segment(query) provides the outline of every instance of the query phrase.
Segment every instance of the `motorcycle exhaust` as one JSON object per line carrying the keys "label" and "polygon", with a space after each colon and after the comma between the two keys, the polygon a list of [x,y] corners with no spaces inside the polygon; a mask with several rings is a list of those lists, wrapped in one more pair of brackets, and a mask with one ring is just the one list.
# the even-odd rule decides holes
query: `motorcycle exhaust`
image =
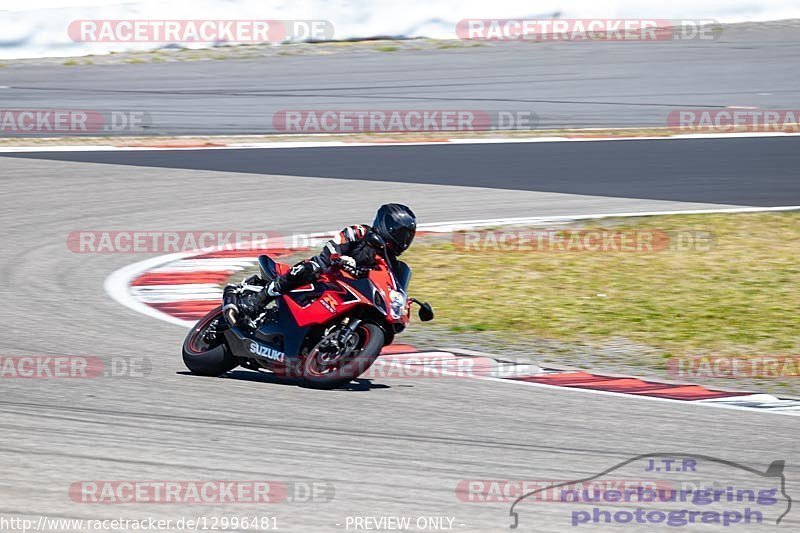
{"label": "motorcycle exhaust", "polygon": [[235,286],[231,285],[227,285],[223,292],[223,314],[230,326],[235,326],[237,321],[236,317],[237,317],[239,311],[236,302],[237,300],[235,292]]}

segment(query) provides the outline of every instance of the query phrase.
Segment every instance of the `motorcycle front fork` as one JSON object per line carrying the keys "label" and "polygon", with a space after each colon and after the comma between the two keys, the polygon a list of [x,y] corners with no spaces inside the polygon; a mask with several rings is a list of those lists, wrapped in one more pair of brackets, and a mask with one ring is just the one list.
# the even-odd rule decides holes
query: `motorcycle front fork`
{"label": "motorcycle front fork", "polygon": [[341,325],[338,329],[338,334],[334,331],[328,334],[328,346],[325,348],[332,348],[335,353],[339,356],[344,355],[343,350],[351,345],[351,340],[361,322],[361,319],[348,317],[342,321]]}

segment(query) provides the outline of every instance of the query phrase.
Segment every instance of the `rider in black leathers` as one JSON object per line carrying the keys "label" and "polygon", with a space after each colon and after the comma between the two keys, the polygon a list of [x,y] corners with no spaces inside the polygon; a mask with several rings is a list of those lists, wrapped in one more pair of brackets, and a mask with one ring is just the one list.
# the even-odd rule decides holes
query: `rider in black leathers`
{"label": "rider in black leathers", "polygon": [[[416,218],[412,210],[403,204],[383,204],[378,210],[372,226],[362,225],[348,226],[327,242],[320,254],[295,264],[290,271],[267,284],[257,276],[253,276],[245,282],[248,287],[264,286],[261,290],[244,292],[238,298],[237,303],[226,305],[226,310],[231,309],[236,313],[240,312],[252,318],[258,315],[260,311],[270,300],[304,285],[311,283],[317,280],[321,273],[328,271],[334,265],[353,273],[358,273],[373,266],[378,252],[371,244],[370,232],[377,233],[385,244],[386,255],[391,262],[408,248],[413,241],[416,231]],[[226,291],[234,287],[228,286]]]}

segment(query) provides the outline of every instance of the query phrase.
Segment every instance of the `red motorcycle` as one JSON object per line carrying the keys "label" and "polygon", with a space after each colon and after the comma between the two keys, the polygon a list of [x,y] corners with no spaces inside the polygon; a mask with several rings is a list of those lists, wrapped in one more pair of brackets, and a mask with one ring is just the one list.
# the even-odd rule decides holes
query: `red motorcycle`
{"label": "red motorcycle", "polygon": [[[398,260],[390,261],[382,252],[371,269],[350,271],[336,266],[312,284],[298,288],[270,302],[256,319],[240,319],[235,313],[223,312],[224,303],[211,311],[194,326],[184,341],[183,350],[184,363],[192,373],[211,376],[218,376],[239,366],[254,370],[269,370],[276,374],[300,378],[302,385],[315,388],[332,389],[346,384],[366,371],[375,361],[383,347],[392,343],[396,334],[404,330],[409,321],[412,302],[420,305],[419,318],[423,321],[432,320],[434,315],[430,305],[408,297],[406,292],[412,272],[407,264]],[[261,277],[266,283],[287,272],[292,266],[276,262],[266,254],[259,257]],[[371,244],[377,250],[385,251],[385,244],[375,235]]]}

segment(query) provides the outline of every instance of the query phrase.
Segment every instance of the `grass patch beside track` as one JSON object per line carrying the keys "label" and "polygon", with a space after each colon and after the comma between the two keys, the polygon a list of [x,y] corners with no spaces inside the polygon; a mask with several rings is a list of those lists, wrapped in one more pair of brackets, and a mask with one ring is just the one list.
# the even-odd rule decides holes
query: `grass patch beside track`
{"label": "grass patch beside track", "polygon": [[432,302],[437,312],[437,322],[457,332],[478,331],[592,343],[620,337],[659,348],[665,358],[690,354],[753,355],[786,355],[800,351],[800,333],[797,316],[800,311],[800,263],[800,212],[661,216],[584,222],[579,227],[637,231],[712,232],[715,241],[711,249],[682,251],[671,246],[656,252],[466,252],[448,240],[422,240],[403,257],[415,268],[411,293]]}

